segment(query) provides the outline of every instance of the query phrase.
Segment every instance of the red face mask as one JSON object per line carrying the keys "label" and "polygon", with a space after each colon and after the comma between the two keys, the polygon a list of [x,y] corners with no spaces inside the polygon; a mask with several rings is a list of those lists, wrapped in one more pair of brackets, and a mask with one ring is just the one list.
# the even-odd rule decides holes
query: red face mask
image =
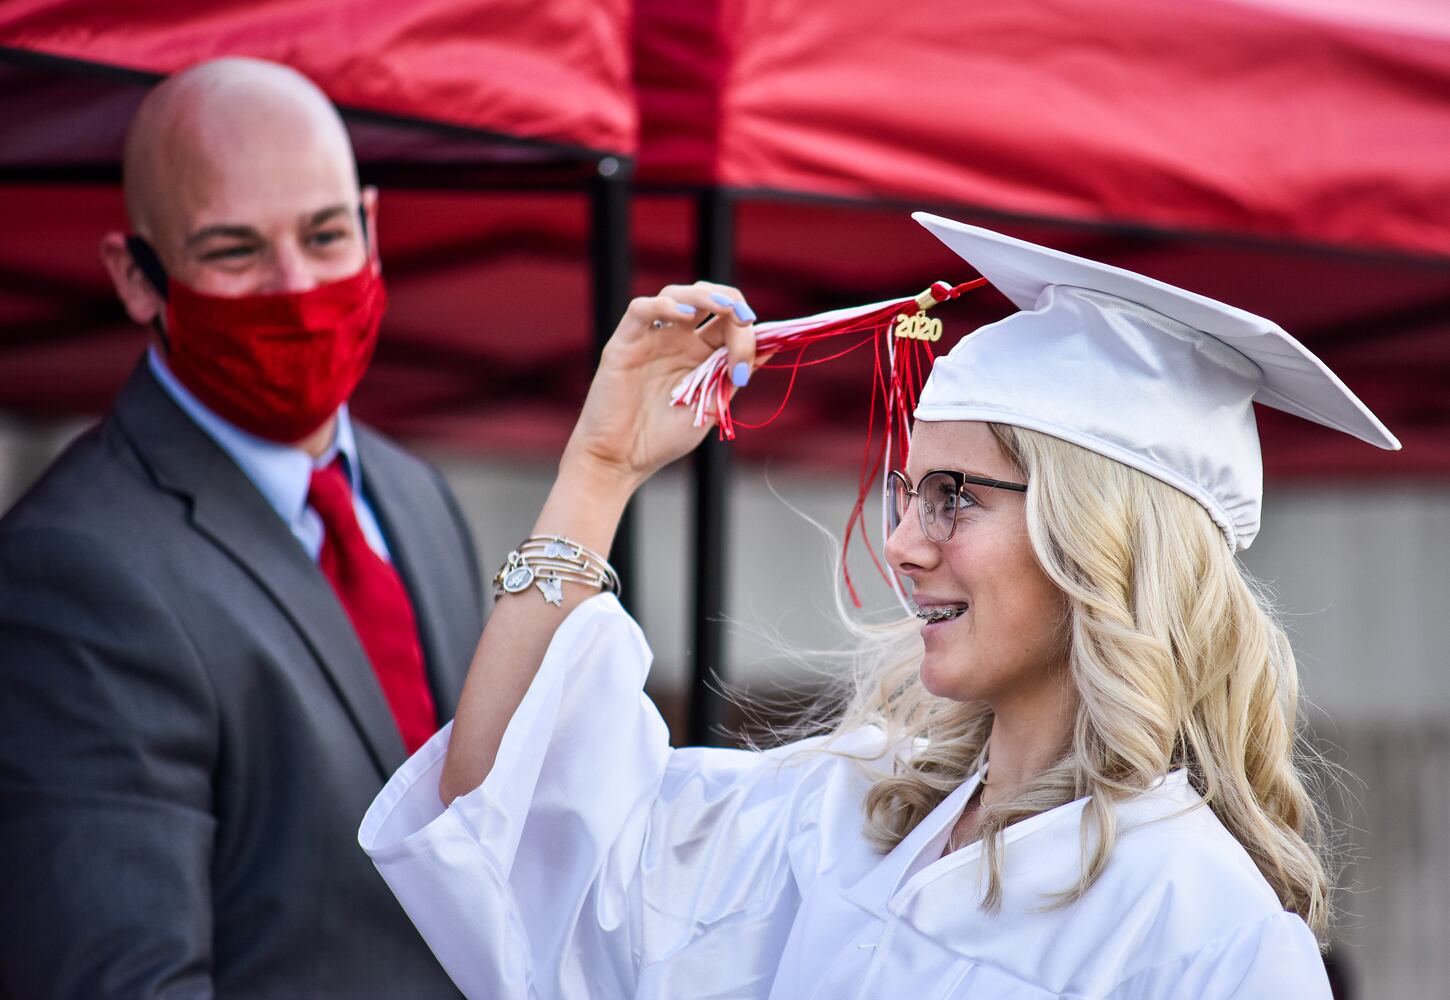
{"label": "red face mask", "polygon": [[243,430],[280,443],[296,443],[321,426],[351,394],[369,365],[387,299],[382,282],[370,260],[355,275],[302,292],[225,297],[202,294],[173,280],[169,282],[166,330],[168,366],[182,384],[214,412]]}

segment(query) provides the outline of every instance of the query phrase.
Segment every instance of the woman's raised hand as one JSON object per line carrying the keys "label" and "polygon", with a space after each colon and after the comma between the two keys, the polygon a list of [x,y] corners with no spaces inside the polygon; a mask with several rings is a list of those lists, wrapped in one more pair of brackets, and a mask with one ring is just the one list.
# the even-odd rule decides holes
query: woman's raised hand
{"label": "woman's raised hand", "polygon": [[[693,409],[670,405],[672,389],[719,346],[728,348],[730,371],[746,375],[756,363],[752,313],[737,289],[701,282],[690,286],[668,285],[658,296],[633,300],[606,348],[560,465],[559,473],[531,534],[562,536],[602,553],[609,553],[623,511],[633,491],[658,468],[692,450],[711,428],[693,426]],[[532,593],[515,594],[499,602],[491,612],[461,696],[438,793],[444,803],[479,786],[493,766],[507,724],[526,693],[561,619],[591,593],[591,588],[569,582],[559,603]]]}
{"label": "woman's raised hand", "polygon": [[656,296],[633,299],[608,343],[564,456],[561,471],[581,466],[596,478],[601,472],[633,490],[658,469],[694,449],[713,425],[693,426],[693,409],[670,405],[670,393],[683,378],[723,344],[729,355],[727,369],[736,385],[744,384],[755,367],[754,315],[737,289],[713,283],[697,282],[692,285],[669,285]]}

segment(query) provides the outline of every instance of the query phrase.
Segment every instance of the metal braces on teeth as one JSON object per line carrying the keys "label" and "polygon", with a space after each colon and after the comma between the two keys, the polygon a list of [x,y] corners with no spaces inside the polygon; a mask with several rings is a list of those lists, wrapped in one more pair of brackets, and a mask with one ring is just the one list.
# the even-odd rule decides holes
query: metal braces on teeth
{"label": "metal braces on teeth", "polygon": [[930,623],[954,618],[965,612],[965,607],[942,606],[917,610],[915,616],[924,622]]}

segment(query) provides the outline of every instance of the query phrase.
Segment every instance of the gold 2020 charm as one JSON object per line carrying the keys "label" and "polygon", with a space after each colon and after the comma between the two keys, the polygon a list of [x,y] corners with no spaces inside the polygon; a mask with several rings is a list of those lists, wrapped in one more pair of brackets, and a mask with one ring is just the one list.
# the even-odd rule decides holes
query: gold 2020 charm
{"label": "gold 2020 charm", "polygon": [[898,338],[935,342],[940,340],[943,330],[943,325],[941,319],[929,317],[920,311],[911,315],[897,314],[894,336]]}

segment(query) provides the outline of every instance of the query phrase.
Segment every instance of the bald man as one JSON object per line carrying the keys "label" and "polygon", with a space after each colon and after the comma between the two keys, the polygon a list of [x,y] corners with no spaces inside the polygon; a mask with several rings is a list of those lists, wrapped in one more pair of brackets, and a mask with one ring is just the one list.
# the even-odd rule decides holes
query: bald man
{"label": "bald man", "polygon": [[76,442],[0,525],[0,998],[303,997],[454,997],[458,995],[355,842],[357,824],[386,777],[451,714],[481,625],[482,594],[471,542],[453,498],[435,471],[349,418],[346,401],[371,358],[385,299],[376,255],[376,191],[359,189],[349,139],[332,105],[308,80],[279,65],[232,59],[206,63],[160,84],[142,104],[127,136],[124,170],[131,231],[103,237],[102,257],[129,317],[153,331],[152,342],[102,424]]}

